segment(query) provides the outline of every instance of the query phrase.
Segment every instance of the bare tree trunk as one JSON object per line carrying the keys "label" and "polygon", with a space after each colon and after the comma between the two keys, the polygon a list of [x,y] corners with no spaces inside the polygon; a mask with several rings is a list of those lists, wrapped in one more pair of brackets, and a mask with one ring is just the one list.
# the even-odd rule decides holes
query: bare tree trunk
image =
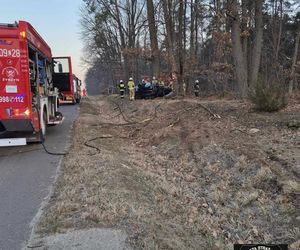
{"label": "bare tree trunk", "polygon": [[184,32],[183,28],[184,10],[184,0],[179,0],[179,4],[178,23],[178,48],[179,66],[178,87],[178,92],[182,94],[184,92],[183,89],[183,32]]}
{"label": "bare tree trunk", "polygon": [[121,42],[122,53],[124,60],[124,66],[125,78],[128,79],[129,77],[129,63],[128,56],[126,52],[124,54],[124,49],[125,51],[127,47],[125,37],[123,30],[122,24],[120,18],[120,13],[118,4],[118,0],[114,0],[115,7],[116,13],[116,19],[118,26],[119,33]]}
{"label": "bare tree trunk", "polygon": [[217,62],[217,63],[221,62],[222,54],[222,46],[220,43],[219,36],[221,32],[221,19],[220,21],[221,15],[221,1],[219,0],[215,0],[213,1],[214,5],[214,8],[216,13],[214,18],[215,22],[215,32],[213,32],[213,37],[212,35],[213,43],[213,52],[214,50],[213,57],[213,62]]}
{"label": "bare tree trunk", "polygon": [[238,16],[237,7],[237,0],[233,0],[232,5],[232,10],[233,15],[232,19],[232,29],[231,33],[232,45],[233,55],[235,67],[236,81],[237,79],[238,89],[240,97],[245,98],[247,95],[247,87],[248,89],[247,82],[247,70],[244,56],[242,48],[241,38],[240,24]]}
{"label": "bare tree trunk", "polygon": [[[242,15],[241,28],[243,33],[242,38],[242,48],[244,55],[246,66],[247,69],[248,67],[248,41],[249,39],[247,33],[248,33],[247,28],[247,14],[248,0],[242,0]],[[249,82],[249,79],[248,80]]]}
{"label": "bare tree trunk", "polygon": [[184,17],[183,21],[184,25],[183,30],[183,59],[182,57],[183,63],[183,74],[185,85],[185,94],[189,93],[190,85],[190,76],[186,76],[186,71],[185,64],[186,66],[186,61],[188,57],[186,54],[187,48],[187,20],[186,15],[187,17],[188,1],[186,0],[184,0],[184,4],[183,19]]}
{"label": "bare tree trunk", "polygon": [[183,19],[184,17],[183,22],[183,47],[184,51],[186,51],[186,47],[187,33],[187,22],[186,18],[187,8],[187,0],[184,0],[184,4]]}
{"label": "bare tree trunk", "polygon": [[278,59],[278,56],[280,48],[281,39],[282,33],[283,15],[283,0],[280,0],[280,9],[279,26],[278,34],[277,37],[276,35],[277,39],[275,47],[275,61],[279,60]]}
{"label": "bare tree trunk", "polygon": [[297,34],[295,41],[295,45],[293,57],[291,69],[290,79],[289,84],[289,94],[292,94],[294,82],[295,70],[298,54],[299,47],[300,35],[300,25],[299,23]]}
{"label": "bare tree trunk", "polygon": [[194,41],[195,27],[194,23],[195,25],[195,9],[193,0],[191,0],[191,6],[190,8],[191,14],[190,13],[191,17],[190,34],[190,58],[192,59],[194,56]]}
{"label": "bare tree trunk", "polygon": [[194,49],[195,47],[195,58],[197,58],[199,47],[199,5],[198,0],[195,0],[195,9],[194,11],[196,12],[195,17],[195,41],[194,45],[195,43]]}
{"label": "bare tree trunk", "polygon": [[155,21],[154,8],[153,0],[147,0],[147,13],[149,28],[150,38],[151,48],[153,67],[153,75],[158,76],[160,72],[160,55],[158,47],[157,30]]}
{"label": "bare tree trunk", "polygon": [[162,0],[163,11],[164,13],[165,26],[166,30],[167,44],[168,44],[167,49],[170,60],[172,67],[172,75],[175,79],[174,80],[174,90],[176,91],[178,90],[177,77],[178,70],[176,59],[174,51],[174,46],[173,41],[174,41],[173,37],[174,33],[174,27],[172,19],[173,14],[172,13],[172,2],[169,0]]}
{"label": "bare tree trunk", "polygon": [[263,27],[262,12],[263,0],[256,0],[255,5],[255,37],[251,59],[250,78],[249,82],[251,86],[257,79],[260,66],[261,57],[263,42]]}

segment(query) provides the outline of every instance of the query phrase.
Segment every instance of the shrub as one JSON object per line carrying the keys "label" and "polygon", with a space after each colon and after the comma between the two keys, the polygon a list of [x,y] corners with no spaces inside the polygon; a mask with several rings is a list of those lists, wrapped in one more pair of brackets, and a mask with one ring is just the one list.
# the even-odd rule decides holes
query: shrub
{"label": "shrub", "polygon": [[276,83],[269,84],[262,80],[263,79],[258,79],[249,90],[249,98],[251,102],[255,105],[255,109],[259,111],[272,112],[278,111],[287,105],[287,97],[285,89],[280,84]]}

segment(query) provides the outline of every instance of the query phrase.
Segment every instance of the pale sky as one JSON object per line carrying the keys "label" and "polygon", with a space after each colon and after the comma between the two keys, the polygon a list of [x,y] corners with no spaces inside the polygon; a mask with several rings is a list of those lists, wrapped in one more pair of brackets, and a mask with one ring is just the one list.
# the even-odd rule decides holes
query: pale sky
{"label": "pale sky", "polygon": [[48,44],[52,50],[52,56],[71,56],[73,61],[73,71],[80,79],[84,80],[85,69],[81,66],[80,58],[82,53],[83,44],[80,38],[80,26],[79,22],[80,16],[80,12],[79,8],[83,5],[83,0],[0,0],[0,23],[13,23],[16,21],[21,20],[28,21],[32,25]]}

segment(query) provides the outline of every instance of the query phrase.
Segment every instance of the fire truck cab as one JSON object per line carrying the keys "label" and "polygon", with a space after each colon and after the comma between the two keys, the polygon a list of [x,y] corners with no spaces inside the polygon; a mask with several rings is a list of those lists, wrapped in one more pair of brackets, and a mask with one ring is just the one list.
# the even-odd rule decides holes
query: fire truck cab
{"label": "fire truck cab", "polygon": [[82,84],[81,80],[74,75],[73,76],[73,80],[74,92],[74,96],[76,103],[80,103],[82,95],[81,94],[82,92],[81,87],[82,89]]}
{"label": "fire truck cab", "polygon": [[60,103],[70,103],[75,104],[80,102],[81,96],[81,82],[72,72],[72,66],[71,57],[54,57],[53,59],[54,65],[53,80],[54,86],[58,89],[60,93],[60,97],[59,99]]}
{"label": "fire truck cab", "polygon": [[47,125],[54,125],[62,123],[63,119],[63,115],[58,110],[58,98],[59,94],[53,83],[53,65],[51,49],[43,39],[29,23],[24,21],[19,21],[18,23],[12,24],[0,24],[0,146],[11,146],[24,145],[28,142],[37,141],[42,142],[45,138]]}

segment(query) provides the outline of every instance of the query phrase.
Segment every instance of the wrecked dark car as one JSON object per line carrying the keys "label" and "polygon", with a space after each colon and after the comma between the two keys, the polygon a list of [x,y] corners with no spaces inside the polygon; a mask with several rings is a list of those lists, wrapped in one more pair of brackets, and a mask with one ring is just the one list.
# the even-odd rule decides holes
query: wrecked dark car
{"label": "wrecked dark car", "polygon": [[163,97],[171,93],[172,91],[173,90],[169,87],[168,87],[161,85],[156,84],[156,85],[150,83],[146,83],[146,84],[141,83],[137,85],[135,95],[136,99],[153,99],[159,97]]}

